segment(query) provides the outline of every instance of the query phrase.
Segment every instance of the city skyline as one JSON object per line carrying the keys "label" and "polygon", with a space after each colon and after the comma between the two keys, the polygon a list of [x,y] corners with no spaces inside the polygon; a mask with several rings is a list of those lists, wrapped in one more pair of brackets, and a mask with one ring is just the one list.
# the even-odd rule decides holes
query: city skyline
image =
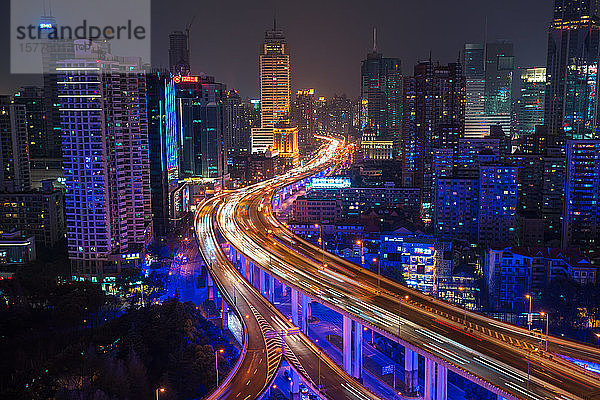
{"label": "city skyline", "polygon": [[[484,42],[487,15],[487,37],[489,41],[500,39],[513,41],[515,48],[515,66],[526,67],[544,66],[546,62],[547,30],[552,19],[552,9],[544,1],[538,0],[523,4],[516,0],[511,0],[499,3],[469,1],[459,8],[443,2],[431,0],[415,4],[394,5],[381,1],[345,6],[339,1],[323,3],[279,4],[272,2],[251,5],[241,2],[233,4],[207,4],[195,12],[193,2],[183,1],[176,6],[153,1],[152,38],[153,66],[168,67],[168,53],[169,33],[178,30],[183,31],[194,15],[198,15],[191,27],[191,65],[194,74],[205,73],[237,90],[243,98],[259,98],[258,61],[257,51],[261,45],[265,27],[271,25],[274,13],[285,32],[294,58],[291,64],[292,79],[292,91],[306,87],[319,88],[319,95],[347,94],[350,98],[359,98],[360,67],[355,66],[372,48],[372,31],[375,26],[378,32],[378,50],[386,57],[400,58],[404,74],[410,73],[414,64],[428,58],[431,50],[432,58],[443,64],[456,61],[464,44]],[[39,77],[8,75],[8,61],[0,63],[0,87],[2,92],[10,92],[23,84],[37,84]],[[1,39],[0,51],[8,51],[8,39]],[[7,15],[1,17],[6,30],[10,26]],[[230,62],[233,53],[237,62]],[[230,12],[233,8],[240,10],[234,14]]]}

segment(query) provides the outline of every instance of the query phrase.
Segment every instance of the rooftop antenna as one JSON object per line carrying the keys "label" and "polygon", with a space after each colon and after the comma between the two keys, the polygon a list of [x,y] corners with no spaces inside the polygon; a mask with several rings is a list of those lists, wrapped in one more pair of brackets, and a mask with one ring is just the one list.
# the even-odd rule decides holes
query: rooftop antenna
{"label": "rooftop antenna", "polygon": [[376,27],[374,27],[373,30],[373,53],[376,53],[377,51],[377,38]]}
{"label": "rooftop antenna", "polygon": [[186,34],[186,40],[188,55],[188,63],[191,63],[191,56],[190,37],[190,31],[193,23],[195,19],[196,15],[194,15],[186,26],[185,30]]}
{"label": "rooftop antenna", "polygon": [[484,22],[484,34],[483,53],[483,68],[485,72],[487,65],[486,59],[487,55],[487,51],[488,31],[488,19],[486,14]]}

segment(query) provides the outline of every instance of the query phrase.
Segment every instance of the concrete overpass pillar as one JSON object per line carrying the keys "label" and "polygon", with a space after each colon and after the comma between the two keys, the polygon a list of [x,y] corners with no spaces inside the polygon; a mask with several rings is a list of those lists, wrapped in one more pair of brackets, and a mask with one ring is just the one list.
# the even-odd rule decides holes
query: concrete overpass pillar
{"label": "concrete overpass pillar", "polygon": [[342,348],[343,356],[343,368],[348,374],[352,375],[352,320],[344,315],[343,318],[343,344]]}
{"label": "concrete overpass pillar", "polygon": [[436,385],[436,400],[447,400],[447,383],[448,373],[448,369],[439,364],[437,364]]}
{"label": "concrete overpass pillar", "polygon": [[292,288],[291,289],[291,312],[292,322],[295,326],[299,326],[298,309],[298,291]]}
{"label": "concrete overpass pillar", "polygon": [[260,269],[259,272],[259,289],[262,296],[267,297],[266,289],[265,284],[265,271],[262,269]]}
{"label": "concrete overpass pillar", "polygon": [[221,313],[222,319],[222,328],[225,329],[223,330],[228,329],[228,324],[229,308],[227,304],[224,300],[221,301],[222,305]]}
{"label": "concrete overpass pillar", "polygon": [[353,372],[352,376],[356,379],[361,380],[362,378],[363,352],[363,327],[359,322],[354,321],[354,340],[353,342],[354,346],[353,367]]}
{"label": "concrete overpass pillar", "polygon": [[425,379],[424,396],[424,400],[434,400],[435,384],[435,367],[436,365],[434,361],[426,357],[425,358]]}
{"label": "concrete overpass pillar", "polygon": [[405,347],[405,360],[404,364],[405,378],[405,391],[408,393],[412,393],[417,391],[418,385],[418,354],[415,352]]}
{"label": "concrete overpass pillar", "polygon": [[302,332],[306,335],[308,335],[308,310],[310,299],[308,296],[304,295],[302,297]]}
{"label": "concrete overpass pillar", "polygon": [[289,371],[290,371],[291,382],[290,385],[290,398],[293,400],[299,400],[300,398],[299,377],[299,375],[290,367]]}
{"label": "concrete overpass pillar", "polygon": [[234,247],[230,245],[230,258],[233,265],[233,266],[237,268],[237,253]]}
{"label": "concrete overpass pillar", "polygon": [[281,282],[282,288],[282,297],[285,297],[286,296],[287,286],[286,287],[285,283]]}
{"label": "concrete overpass pillar", "polygon": [[209,276],[211,275],[207,275],[208,296],[208,300],[215,300],[214,285],[211,277]]}
{"label": "concrete overpass pillar", "polygon": [[244,279],[247,279],[247,271],[246,260],[244,256],[241,256],[240,259],[240,272]]}
{"label": "concrete overpass pillar", "polygon": [[268,276],[269,287],[268,292],[269,296],[269,300],[273,305],[275,301],[275,279],[273,276],[269,275]]}

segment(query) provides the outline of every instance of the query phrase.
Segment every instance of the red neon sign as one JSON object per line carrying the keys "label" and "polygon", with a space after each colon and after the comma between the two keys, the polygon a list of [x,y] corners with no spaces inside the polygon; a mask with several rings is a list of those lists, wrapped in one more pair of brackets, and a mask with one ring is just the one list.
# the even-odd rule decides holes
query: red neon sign
{"label": "red neon sign", "polygon": [[199,80],[198,76],[175,76],[174,79],[174,83],[197,83]]}

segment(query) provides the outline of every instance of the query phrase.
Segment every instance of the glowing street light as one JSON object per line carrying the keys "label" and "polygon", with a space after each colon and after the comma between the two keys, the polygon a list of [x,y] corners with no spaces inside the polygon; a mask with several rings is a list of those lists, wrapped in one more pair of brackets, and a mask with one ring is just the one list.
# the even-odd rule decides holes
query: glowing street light
{"label": "glowing street light", "polygon": [[532,296],[529,294],[528,294],[524,297],[529,300],[529,304],[528,321],[528,328],[531,332],[532,320]]}
{"label": "glowing street light", "polygon": [[546,316],[546,337],[545,350],[548,351],[548,347],[549,331],[549,314],[542,311],[540,314],[542,317]]}
{"label": "glowing street light", "polygon": [[165,388],[161,387],[160,387],[158,388],[157,388],[155,392],[156,396],[156,400],[159,400],[159,393],[163,393],[165,392]]}
{"label": "glowing street light", "polygon": [[218,387],[219,383],[219,379],[218,362],[218,354],[221,353],[221,354],[224,353],[224,349],[220,349],[215,351],[215,359],[216,377],[216,386]]}

